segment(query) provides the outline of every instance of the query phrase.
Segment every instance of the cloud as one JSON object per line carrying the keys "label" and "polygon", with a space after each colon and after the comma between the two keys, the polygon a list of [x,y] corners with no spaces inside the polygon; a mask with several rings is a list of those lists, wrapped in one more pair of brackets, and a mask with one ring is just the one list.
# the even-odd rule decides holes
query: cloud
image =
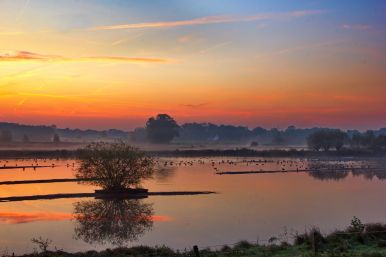
{"label": "cloud", "polygon": [[209,47],[201,50],[197,53],[202,54],[203,54],[218,48],[228,45],[232,43],[231,41],[226,41],[228,42],[223,42]]}
{"label": "cloud", "polygon": [[199,103],[197,104],[181,104],[181,106],[189,108],[197,108],[206,106],[210,103]]}
{"label": "cloud", "polygon": [[344,41],[341,40],[333,40],[335,41],[330,41],[315,43],[299,45],[300,46],[296,46],[289,48],[280,49],[272,52],[264,53],[257,55],[256,58],[261,58],[275,56],[286,54],[293,52],[302,50],[307,49],[311,49],[318,48],[335,45],[340,43]]}
{"label": "cloud", "polygon": [[371,29],[371,26],[366,24],[343,24],[341,27],[341,28],[349,30],[366,30]]}
{"label": "cloud", "polygon": [[88,29],[92,31],[106,30],[129,29],[159,28],[165,28],[186,26],[201,25],[212,24],[225,23],[244,22],[248,22],[262,20],[277,20],[293,18],[297,18],[307,16],[320,14],[325,11],[319,10],[303,10],[301,11],[286,12],[276,13],[262,13],[251,16],[227,16],[223,15],[219,16],[209,16],[192,19],[188,20],[168,21],[152,22],[138,23],[118,24],[116,25],[98,26],[90,28]]}
{"label": "cloud", "polygon": [[23,15],[28,7],[30,3],[30,0],[25,0],[25,1],[21,8],[20,9],[17,19],[17,21],[20,20],[20,19]]}
{"label": "cloud", "polygon": [[178,41],[178,42],[182,43],[186,43],[191,41],[192,40],[192,36],[190,35],[184,35],[186,36],[182,36],[177,39]]}
{"label": "cloud", "polygon": [[41,54],[25,51],[12,51],[10,52],[0,52],[0,62],[28,61],[47,62],[116,62],[139,63],[164,63],[169,61],[167,59],[159,58],[136,57],[116,56],[95,56],[70,58],[57,55],[49,55]]}
{"label": "cloud", "polygon": [[23,34],[23,31],[17,30],[0,30],[0,36],[8,36],[19,35]]}

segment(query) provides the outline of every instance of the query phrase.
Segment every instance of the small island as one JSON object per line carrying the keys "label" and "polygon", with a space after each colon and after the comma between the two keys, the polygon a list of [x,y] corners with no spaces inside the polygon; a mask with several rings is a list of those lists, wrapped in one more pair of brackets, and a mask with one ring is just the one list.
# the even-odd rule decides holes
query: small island
{"label": "small island", "polygon": [[151,178],[154,172],[154,160],[138,149],[121,141],[114,143],[93,143],[82,149],[79,156],[80,166],[75,173],[75,177],[84,183],[93,185],[103,188],[94,191],[98,197],[104,196],[108,197],[135,196],[147,195],[149,189],[140,188],[140,184],[143,179]]}

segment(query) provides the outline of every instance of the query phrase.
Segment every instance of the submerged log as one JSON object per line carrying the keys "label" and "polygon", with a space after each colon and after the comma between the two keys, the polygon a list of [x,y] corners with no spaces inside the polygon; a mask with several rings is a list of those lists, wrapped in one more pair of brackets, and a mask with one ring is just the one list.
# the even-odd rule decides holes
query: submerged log
{"label": "submerged log", "polygon": [[0,166],[0,170],[17,169],[22,169],[24,170],[28,168],[34,169],[39,168],[45,168],[54,167],[52,166],[47,166],[49,165],[41,166],[37,166],[30,165],[26,166]]}
{"label": "submerged log", "polygon": [[64,178],[60,179],[51,179],[33,180],[26,180],[8,181],[0,181],[0,185],[10,185],[27,184],[31,184],[50,183],[60,183],[75,182],[90,181],[94,181],[97,179],[86,179],[68,178]]}
{"label": "submerged log", "polygon": [[126,189],[103,189],[95,190],[96,197],[97,199],[114,198],[125,198],[129,197],[136,198],[147,198],[148,196],[148,189],[138,188],[128,188]]}
{"label": "submerged log", "polygon": [[110,195],[106,195],[95,193],[81,193],[59,194],[38,195],[26,196],[22,196],[6,197],[0,198],[0,202],[14,202],[18,201],[39,200],[50,200],[66,198],[88,198],[93,197],[98,199],[102,198],[117,199],[132,199],[145,198],[149,196],[171,196],[192,195],[215,194],[217,192],[209,191],[167,191],[165,192],[150,192],[139,194],[132,194],[134,193],[129,194],[117,195],[114,196]]}
{"label": "submerged log", "polygon": [[125,189],[103,189],[95,190],[95,193],[100,194],[135,194],[144,193],[148,193],[148,189],[140,188],[129,188]]}

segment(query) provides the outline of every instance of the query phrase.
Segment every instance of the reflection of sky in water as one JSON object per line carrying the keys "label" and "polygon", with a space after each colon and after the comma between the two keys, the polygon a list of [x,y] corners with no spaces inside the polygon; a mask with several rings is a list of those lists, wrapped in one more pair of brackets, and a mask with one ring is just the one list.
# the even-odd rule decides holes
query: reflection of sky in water
{"label": "reflection of sky in water", "polygon": [[[263,239],[283,232],[284,227],[301,231],[315,224],[326,232],[346,226],[354,214],[365,222],[376,221],[385,221],[386,209],[384,202],[385,182],[379,179],[384,174],[380,171],[353,172],[349,171],[316,173],[310,174],[302,172],[242,175],[215,175],[215,168],[221,171],[280,170],[284,167],[288,170],[300,165],[307,167],[314,165],[306,162],[302,164],[275,159],[265,162],[242,163],[243,160],[259,160],[244,158],[234,159],[214,158],[205,158],[205,164],[199,163],[199,159],[171,159],[159,161],[162,171],[143,185],[153,191],[204,190],[216,191],[220,193],[215,195],[181,196],[154,196],[141,200],[144,204],[151,204],[153,209],[151,219],[153,226],[150,231],[143,233],[138,240],[127,244],[166,245],[181,249],[197,244],[202,246],[232,243],[242,239],[252,240]],[[76,240],[74,230],[74,203],[93,199],[61,199],[55,200],[0,203],[0,250],[7,249],[18,252],[32,252],[33,245],[29,242],[32,237],[40,237],[53,239],[53,245],[68,251],[76,251],[94,249],[103,249],[111,245],[89,244],[81,240]],[[0,186],[1,197],[41,194],[85,192],[92,192],[94,188],[73,183],[40,184]],[[58,167],[35,170],[0,170],[0,181],[10,180],[63,178],[73,177],[72,161],[54,161]],[[350,162],[350,167],[362,167],[364,163]],[[30,159],[23,164],[32,164]],[[12,165],[12,160],[5,165]],[[19,166],[24,162],[18,161]],[[233,160],[228,164],[226,160]]]}

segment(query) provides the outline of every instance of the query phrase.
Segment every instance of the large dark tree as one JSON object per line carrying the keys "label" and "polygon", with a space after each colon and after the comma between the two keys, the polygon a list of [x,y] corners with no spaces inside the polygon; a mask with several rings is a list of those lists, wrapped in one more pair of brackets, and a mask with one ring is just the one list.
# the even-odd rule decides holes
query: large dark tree
{"label": "large dark tree", "polygon": [[145,153],[123,142],[119,142],[115,143],[93,143],[80,151],[79,156],[80,165],[75,174],[76,178],[85,180],[85,183],[102,187],[103,189],[112,191],[126,189],[135,186],[139,186],[140,182],[144,179],[150,178],[154,171],[154,163],[152,158],[145,155]]}
{"label": "large dark tree", "polygon": [[152,143],[159,144],[167,144],[171,142],[173,138],[179,135],[179,127],[176,122],[172,117],[167,114],[158,114],[155,118],[153,117],[149,118],[149,119],[146,124],[146,128],[147,136],[148,140]]}

